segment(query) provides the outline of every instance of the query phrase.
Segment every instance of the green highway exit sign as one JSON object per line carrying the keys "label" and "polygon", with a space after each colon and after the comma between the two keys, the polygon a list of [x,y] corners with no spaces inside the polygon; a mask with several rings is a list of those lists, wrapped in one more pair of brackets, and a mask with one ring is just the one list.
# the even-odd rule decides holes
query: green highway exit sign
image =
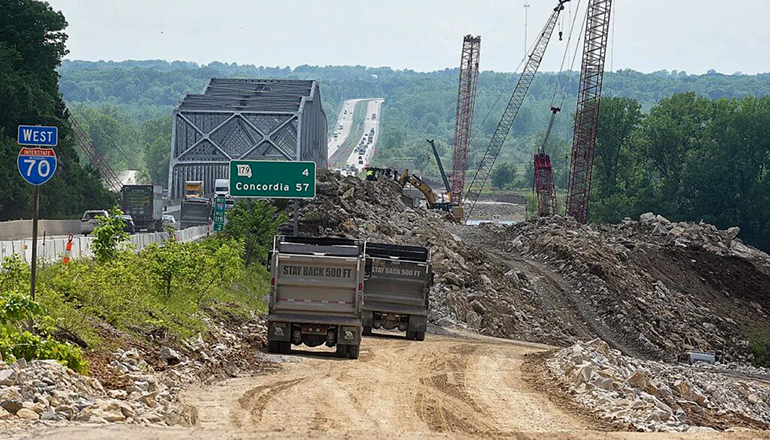
{"label": "green highway exit sign", "polygon": [[232,160],[230,164],[230,194],[234,197],[269,198],[308,199],[314,198],[316,193],[316,164],[312,162],[288,161],[272,161]]}

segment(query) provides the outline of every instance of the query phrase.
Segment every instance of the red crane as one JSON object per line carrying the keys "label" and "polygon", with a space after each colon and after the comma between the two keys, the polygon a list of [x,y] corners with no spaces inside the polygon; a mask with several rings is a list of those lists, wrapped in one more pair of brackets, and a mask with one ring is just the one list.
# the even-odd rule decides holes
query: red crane
{"label": "red crane", "polygon": [[588,219],[588,209],[592,177],[592,169],[599,124],[601,95],[611,16],[612,0],[590,0],[587,13],[581,74],[576,115],[566,208],[567,214],[575,218],[578,222],[585,223]]}
{"label": "red crane", "polygon": [[453,167],[451,175],[451,182],[450,201],[460,205],[462,201],[467,165],[467,155],[473,118],[475,97],[478,83],[481,36],[466,35],[463,40],[460,70],[456,114],[456,120],[453,157]]}
{"label": "red crane", "polygon": [[551,107],[552,114],[545,137],[534,158],[534,169],[535,177],[534,181],[536,194],[538,199],[538,215],[541,217],[553,215],[557,213],[555,189],[552,166],[550,156],[544,152],[553,127],[556,114],[561,110],[559,107]]}
{"label": "red crane", "polygon": [[464,202],[468,205],[467,210],[467,218],[471,217],[474,208],[491,172],[497,157],[514,122],[538,70],[547,48],[561,12],[565,9],[564,4],[571,0],[558,0],[558,5],[554,8],[553,12],[538,38],[531,53],[528,57],[522,73],[500,121],[491,139],[485,154],[479,164],[477,171],[465,196]]}

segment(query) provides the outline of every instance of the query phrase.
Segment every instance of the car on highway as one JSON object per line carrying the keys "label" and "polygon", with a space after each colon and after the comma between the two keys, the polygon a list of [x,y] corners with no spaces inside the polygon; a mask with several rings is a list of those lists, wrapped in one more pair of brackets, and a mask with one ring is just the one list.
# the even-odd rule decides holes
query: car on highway
{"label": "car on highway", "polygon": [[177,227],[177,223],[176,219],[173,215],[169,214],[164,214],[162,217],[162,225],[164,228],[168,226],[176,228]]}
{"label": "car on highway", "polygon": [[82,235],[87,235],[94,231],[101,223],[100,218],[105,218],[110,214],[105,210],[87,210],[81,219],[81,225],[80,229]]}
{"label": "car on highway", "polygon": [[131,234],[137,233],[136,232],[136,228],[135,224],[131,215],[124,214],[124,215],[119,216],[122,220],[124,224],[124,232]]}

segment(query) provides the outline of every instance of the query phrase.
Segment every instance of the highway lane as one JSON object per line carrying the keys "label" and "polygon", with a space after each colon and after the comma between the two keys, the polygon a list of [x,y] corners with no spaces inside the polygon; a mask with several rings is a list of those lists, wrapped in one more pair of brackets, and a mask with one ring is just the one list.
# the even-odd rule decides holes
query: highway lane
{"label": "highway lane", "polygon": [[334,133],[336,133],[337,137],[332,136],[328,143],[328,159],[331,159],[332,156],[345,141],[351,132],[354,110],[357,103],[366,99],[351,99],[345,101],[338,116],[334,129]]}
{"label": "highway lane", "polygon": [[[346,162],[347,166],[355,168],[356,173],[362,171],[365,166],[369,164],[374,155],[377,143],[380,133],[380,113],[383,100],[380,98],[368,101],[366,117],[364,124],[363,135],[355,147],[362,146],[366,149],[363,154],[359,154],[355,149],[351,154]],[[368,143],[368,138],[373,128],[374,130],[371,144]],[[373,114],[376,117],[372,118]]]}

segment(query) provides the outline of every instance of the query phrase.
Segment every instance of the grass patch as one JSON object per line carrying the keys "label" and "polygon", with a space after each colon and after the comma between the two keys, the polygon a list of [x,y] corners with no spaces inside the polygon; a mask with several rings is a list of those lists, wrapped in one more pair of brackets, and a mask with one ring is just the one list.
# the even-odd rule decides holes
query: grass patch
{"label": "grass patch", "polygon": [[770,367],[770,334],[765,330],[755,329],[748,335],[749,348],[754,355],[754,364],[765,367]]}

